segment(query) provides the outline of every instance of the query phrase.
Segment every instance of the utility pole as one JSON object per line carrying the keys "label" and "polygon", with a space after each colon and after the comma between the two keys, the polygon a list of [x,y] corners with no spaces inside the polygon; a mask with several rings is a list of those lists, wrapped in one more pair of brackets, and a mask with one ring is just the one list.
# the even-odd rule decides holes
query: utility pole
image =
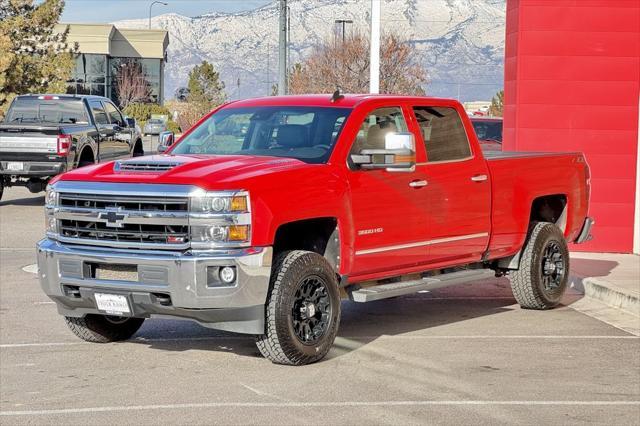
{"label": "utility pole", "polygon": [[279,0],[279,44],[278,67],[278,95],[286,95],[288,91],[287,86],[287,41],[288,33],[287,35],[288,26],[287,11],[288,13],[287,4],[287,0]]}
{"label": "utility pole", "polygon": [[371,0],[371,27],[370,44],[371,48],[370,55],[370,93],[375,94],[379,93],[380,77],[380,7],[381,9],[380,0]]}

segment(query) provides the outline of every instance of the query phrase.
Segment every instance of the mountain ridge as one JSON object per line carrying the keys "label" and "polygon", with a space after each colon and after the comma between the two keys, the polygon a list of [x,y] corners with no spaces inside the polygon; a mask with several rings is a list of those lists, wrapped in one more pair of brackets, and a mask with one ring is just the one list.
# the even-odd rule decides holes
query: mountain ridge
{"label": "mountain ridge", "polygon": [[[382,31],[390,29],[407,37],[417,50],[416,60],[426,67],[430,80],[425,89],[428,95],[458,98],[464,100],[490,99],[503,85],[505,2],[501,0],[384,0],[382,4]],[[152,18],[152,27],[166,29],[169,33],[168,60],[165,69],[165,99],[172,98],[176,89],[186,85],[190,68],[204,60],[212,62],[220,72],[230,99],[269,95],[277,79],[278,2],[274,1],[256,9],[231,13],[213,12],[190,18],[172,12]],[[366,0],[292,0],[290,4],[290,65],[301,61],[318,44],[335,36],[335,19],[349,19],[354,21],[346,31],[368,31],[370,2]],[[113,22],[118,28],[146,28],[149,20],[137,19]]]}

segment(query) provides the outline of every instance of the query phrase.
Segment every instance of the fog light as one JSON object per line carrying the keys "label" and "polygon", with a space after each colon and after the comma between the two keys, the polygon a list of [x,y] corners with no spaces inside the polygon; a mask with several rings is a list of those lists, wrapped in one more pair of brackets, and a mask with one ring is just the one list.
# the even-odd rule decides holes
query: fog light
{"label": "fog light", "polygon": [[236,278],[236,274],[235,267],[234,267],[227,266],[220,269],[219,274],[221,281],[226,284],[230,284],[234,282]]}

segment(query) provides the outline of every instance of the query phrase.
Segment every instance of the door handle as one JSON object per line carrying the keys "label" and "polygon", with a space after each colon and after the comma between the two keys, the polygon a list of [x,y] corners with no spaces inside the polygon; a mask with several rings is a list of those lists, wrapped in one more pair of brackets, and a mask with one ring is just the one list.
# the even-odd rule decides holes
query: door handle
{"label": "door handle", "polygon": [[475,182],[483,182],[487,180],[488,178],[486,174],[481,174],[479,175],[475,175],[471,177],[471,180]]}
{"label": "door handle", "polygon": [[420,188],[426,186],[428,184],[426,180],[414,180],[409,183],[409,186],[413,188]]}

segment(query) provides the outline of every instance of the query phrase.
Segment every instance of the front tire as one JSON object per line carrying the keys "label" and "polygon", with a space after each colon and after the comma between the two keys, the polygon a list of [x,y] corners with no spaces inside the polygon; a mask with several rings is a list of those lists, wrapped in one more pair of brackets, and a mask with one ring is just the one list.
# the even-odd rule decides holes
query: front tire
{"label": "front tire", "polygon": [[566,289],[569,277],[569,253],[566,241],[562,232],[555,224],[543,222],[533,224],[526,244],[521,257],[519,269],[510,274],[511,287],[515,298],[522,308],[543,310],[552,308],[558,305]]}
{"label": "front tire", "polygon": [[145,318],[121,317],[116,317],[93,314],[89,314],[82,318],[74,317],[65,317],[66,324],[75,335],[83,340],[94,343],[105,343],[126,340],[133,336],[143,324]]}
{"label": "front tire", "polygon": [[309,251],[296,250],[281,253],[276,259],[272,271],[271,285],[266,307],[265,334],[256,337],[256,345],[264,357],[277,364],[294,365],[306,365],[321,360],[331,348],[337,334],[340,316],[340,297],[336,276],[332,268],[323,256]]}

